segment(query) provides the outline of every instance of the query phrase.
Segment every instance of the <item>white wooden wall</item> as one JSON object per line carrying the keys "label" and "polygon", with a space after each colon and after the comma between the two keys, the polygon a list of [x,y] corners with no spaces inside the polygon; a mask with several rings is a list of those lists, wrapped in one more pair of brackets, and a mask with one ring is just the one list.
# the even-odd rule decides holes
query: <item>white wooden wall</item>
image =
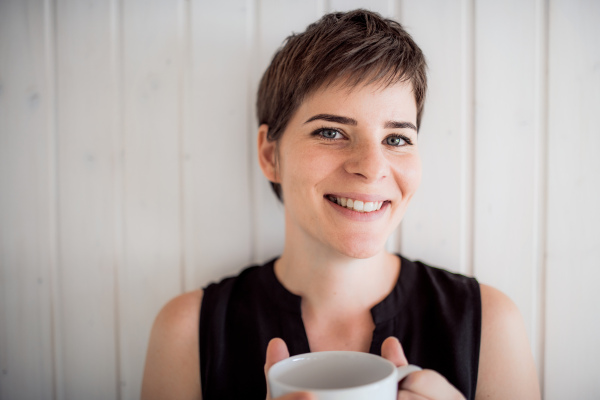
{"label": "white wooden wall", "polygon": [[600,309],[598,248],[600,241],[600,1],[592,0],[362,0],[230,0],[0,0],[0,399],[138,399],[147,342],[153,317],[169,298],[279,253],[282,242],[282,211],[258,169],[254,153],[255,129],[254,105],[257,82],[279,43],[293,31],[300,31],[325,12],[364,6],[400,20],[423,48],[429,60],[430,90],[420,137],[424,170],[423,184],[390,247],[411,257],[474,276],[503,290],[518,304],[525,318],[546,399],[599,399]]}

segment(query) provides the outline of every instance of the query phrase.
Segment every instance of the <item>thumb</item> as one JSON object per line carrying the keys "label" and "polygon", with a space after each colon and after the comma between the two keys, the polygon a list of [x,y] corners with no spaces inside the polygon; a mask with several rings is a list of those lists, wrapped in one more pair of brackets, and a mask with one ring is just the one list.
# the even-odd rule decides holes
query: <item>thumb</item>
{"label": "thumb", "polygon": [[268,372],[272,366],[276,363],[289,357],[289,352],[285,343],[282,339],[278,338],[273,338],[269,343],[267,347],[266,354],[266,360],[264,368],[265,378],[267,381],[267,400],[271,399],[270,390],[267,377]]}
{"label": "thumb", "polygon": [[396,337],[387,337],[382,344],[381,351],[382,357],[392,362],[397,367],[408,365],[408,361],[405,355],[401,345],[399,341]]}
{"label": "thumb", "polygon": [[[274,364],[287,358],[289,358],[289,352],[285,343],[281,338],[274,338],[268,343],[266,354],[266,360],[264,369],[265,373],[265,377],[267,377],[268,372]],[[277,398],[276,400],[315,400],[314,396],[310,393],[306,392],[298,392],[294,393],[290,393]],[[271,400],[270,390],[267,380],[267,400]]]}
{"label": "thumb", "polygon": [[265,370],[265,374],[267,374],[270,368],[276,363],[289,357],[289,352],[285,343],[282,339],[278,338],[273,338],[269,343],[267,347],[266,356]]}

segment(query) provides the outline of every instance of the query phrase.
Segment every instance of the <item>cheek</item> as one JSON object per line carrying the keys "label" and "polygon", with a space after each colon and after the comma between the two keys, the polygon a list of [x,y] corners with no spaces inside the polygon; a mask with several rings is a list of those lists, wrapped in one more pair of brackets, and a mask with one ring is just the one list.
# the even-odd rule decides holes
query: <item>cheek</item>
{"label": "cheek", "polygon": [[292,192],[296,192],[314,189],[315,185],[327,178],[331,172],[335,167],[336,162],[332,154],[313,147],[313,148],[300,149],[298,148],[294,151],[289,151],[285,153],[280,161],[280,170],[282,182],[282,187]]}
{"label": "cheek", "polygon": [[410,197],[414,194],[420,185],[422,173],[421,162],[420,157],[417,155],[412,155],[401,160],[395,169],[395,176],[398,183],[403,194]]}

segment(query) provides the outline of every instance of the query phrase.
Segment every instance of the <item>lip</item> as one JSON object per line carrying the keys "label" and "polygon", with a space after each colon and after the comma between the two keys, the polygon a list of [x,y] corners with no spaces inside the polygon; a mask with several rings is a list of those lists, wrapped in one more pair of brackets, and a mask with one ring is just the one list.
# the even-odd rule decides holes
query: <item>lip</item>
{"label": "lip", "polygon": [[342,197],[349,198],[353,200],[357,200],[365,202],[390,202],[390,199],[380,195],[370,194],[365,194],[353,192],[331,192],[333,193],[328,193],[323,197],[332,196],[340,198]]}
{"label": "lip", "polygon": [[[382,206],[380,210],[368,212],[360,212],[352,210],[337,204],[324,197],[323,200],[330,204],[333,209],[341,214],[345,217],[355,221],[362,222],[369,222],[377,220],[383,217],[387,211],[390,206],[390,202],[383,200],[366,200],[369,201],[385,201]],[[341,198],[346,196],[340,195],[334,195]],[[361,200],[361,198],[357,198],[356,200]],[[347,196],[351,198],[353,197]],[[330,195],[334,196],[333,194]]]}

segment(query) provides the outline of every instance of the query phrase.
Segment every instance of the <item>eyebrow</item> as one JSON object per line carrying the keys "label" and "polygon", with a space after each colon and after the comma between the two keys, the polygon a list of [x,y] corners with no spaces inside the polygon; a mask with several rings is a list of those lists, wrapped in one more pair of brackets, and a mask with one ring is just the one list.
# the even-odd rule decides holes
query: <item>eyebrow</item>
{"label": "eyebrow", "polygon": [[415,125],[410,122],[398,121],[388,121],[384,124],[384,128],[389,128],[402,129],[407,128],[412,129],[417,132],[417,129]]}
{"label": "eyebrow", "polygon": [[317,120],[324,120],[330,122],[334,122],[346,125],[350,125],[354,126],[359,125],[357,121],[351,118],[347,117],[328,114],[318,114],[306,120],[305,124]]}
{"label": "eyebrow", "polygon": [[[321,120],[338,123],[346,125],[357,126],[358,122],[354,119],[347,117],[329,114],[318,114],[306,120],[305,124],[317,120]],[[417,131],[416,126],[410,122],[400,121],[385,121],[384,128],[404,129],[407,128]]]}

